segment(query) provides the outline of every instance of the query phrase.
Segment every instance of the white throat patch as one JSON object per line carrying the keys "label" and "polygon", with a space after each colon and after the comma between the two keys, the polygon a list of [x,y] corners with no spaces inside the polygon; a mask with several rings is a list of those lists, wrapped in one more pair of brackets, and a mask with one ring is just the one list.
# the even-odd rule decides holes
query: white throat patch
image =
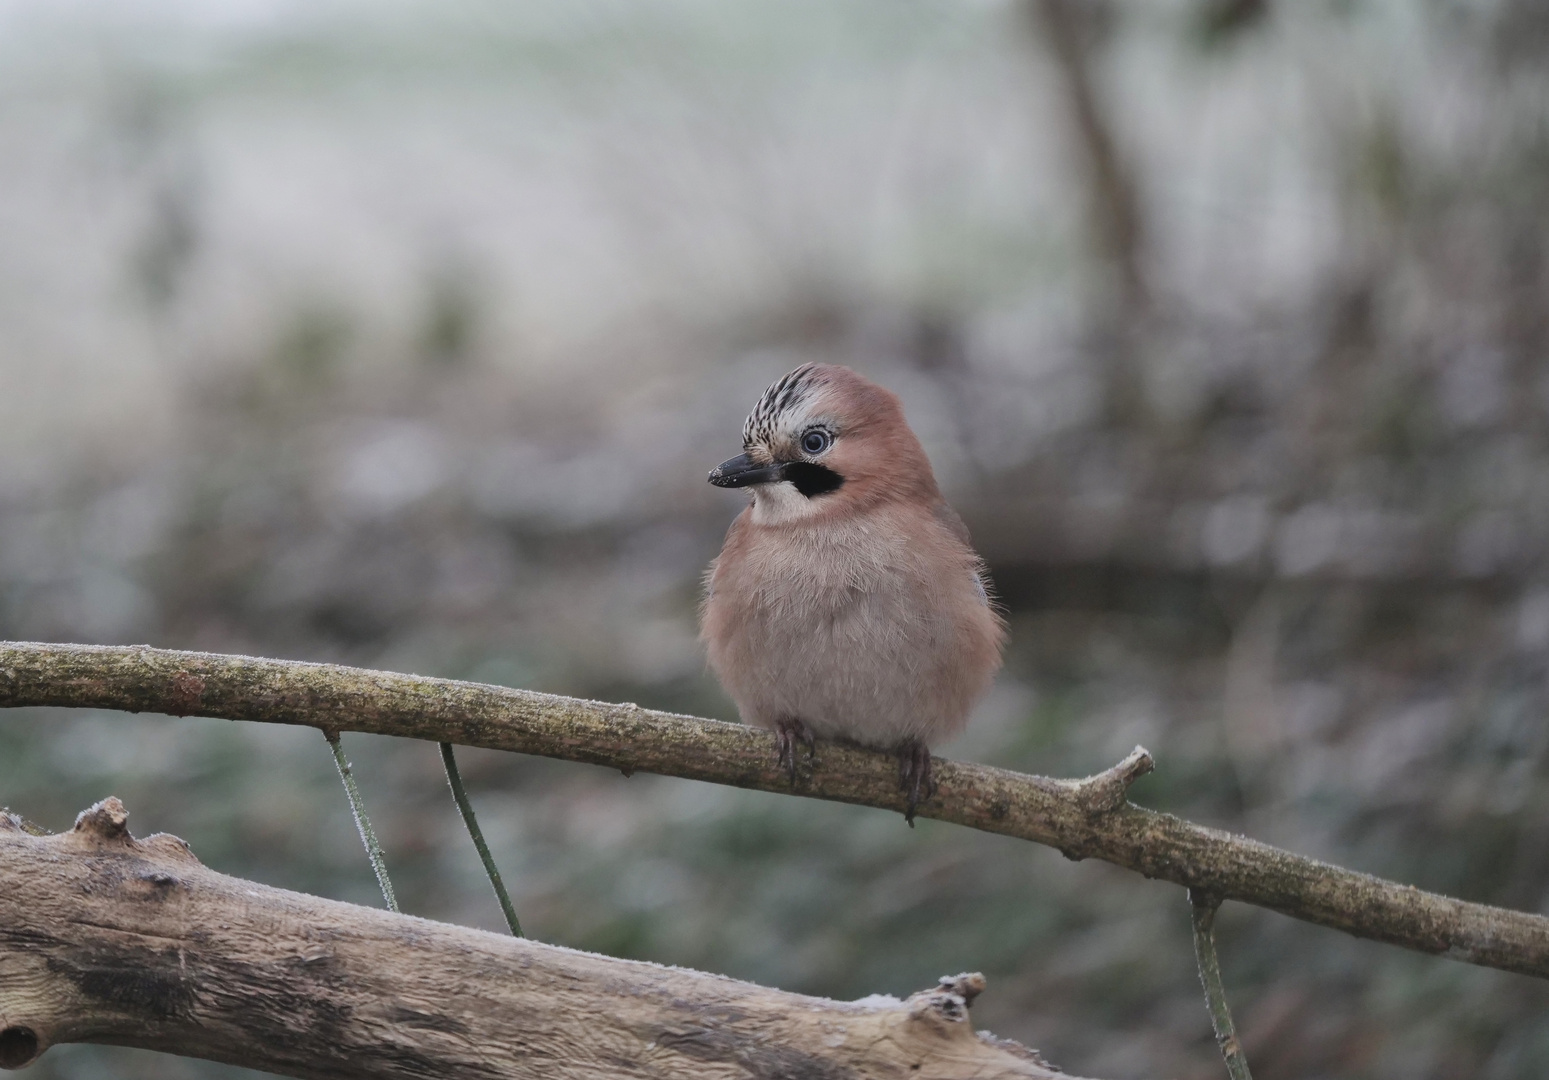
{"label": "white throat patch", "polygon": [[800,493],[788,480],[754,486],[752,490],[753,494],[752,523],[760,525],[773,525],[789,523],[816,515],[819,509],[814,500]]}

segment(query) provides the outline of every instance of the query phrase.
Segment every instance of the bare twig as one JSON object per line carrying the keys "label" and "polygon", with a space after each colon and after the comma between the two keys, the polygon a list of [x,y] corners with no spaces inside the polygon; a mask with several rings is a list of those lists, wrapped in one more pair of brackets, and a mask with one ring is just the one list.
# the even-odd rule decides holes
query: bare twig
{"label": "bare twig", "polygon": [[449,785],[465,825],[478,853],[512,935],[519,938],[524,936],[511,900],[476,819],[473,808],[465,789],[455,759],[453,744],[442,741],[439,745]]}
{"label": "bare twig", "polygon": [[[0,706],[72,706],[217,717],[376,733],[508,750],[776,792],[793,790],[777,760],[772,733],[735,724],[507,688],[334,666],[130,647],[0,643]],[[1549,978],[1549,917],[1458,900],[1331,865],[1125,802],[1101,813],[1080,792],[1081,782],[1026,775],[976,764],[939,760],[933,769],[938,793],[918,814],[1053,846],[1071,858],[1093,857],[1223,899],[1246,902],[1348,933],[1451,959]],[[903,812],[905,807],[891,754],[824,742],[803,779],[801,795]]]}
{"label": "bare twig", "polygon": [[1251,1080],[1251,1074],[1236,1032],[1226,999],[1213,933],[1214,921],[1221,902],[1190,889],[1189,898],[1191,906],[1195,954],[1216,1040],[1225,1061],[1230,1080]]}
{"label": "bare twig", "polygon": [[388,875],[382,850],[365,810],[362,799],[352,773],[352,769],[343,752],[339,732],[333,729],[323,729],[324,734],[331,747],[336,766],[346,792],[357,829],[388,909],[396,913],[400,910]]}

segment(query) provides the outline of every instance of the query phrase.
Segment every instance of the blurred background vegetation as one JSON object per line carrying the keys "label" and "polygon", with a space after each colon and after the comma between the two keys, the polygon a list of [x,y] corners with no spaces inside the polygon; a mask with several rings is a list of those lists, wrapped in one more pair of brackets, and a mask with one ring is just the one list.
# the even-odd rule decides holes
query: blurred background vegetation
{"label": "blurred background vegetation", "polygon": [[[993,570],[1013,628],[1007,669],[967,735],[945,753],[1058,775],[1085,775],[1144,742],[1161,763],[1136,800],[1357,868],[1481,901],[1549,911],[1549,8],[1529,0],[1176,0],[1151,4],[1078,0],[641,1],[0,1],[0,637],[245,652],[459,677],[735,718],[695,645],[699,577],[740,501],[703,483],[707,468],[736,451],[742,417],[765,384],[809,358],[847,363],[896,389]],[[1198,990],[1181,891],[1028,845],[886,813],[467,750],[463,768],[525,925],[539,940],[695,967],[836,998],[913,991],[964,968],[990,976],[975,1022],[1038,1046],[1068,1071],[1113,1079],[1222,1076]],[[0,715],[0,802],[54,830],[109,793],[126,799],[136,832],[173,831],[213,868],[327,896],[380,902],[318,733],[204,720],[31,710]],[[1259,1080],[1549,1075],[1549,986],[1364,942],[1229,904],[1221,916],[1222,962]],[[407,911],[498,930],[502,924],[429,744],[345,736]],[[38,1078],[236,1077],[243,1071],[122,1050],[61,1046],[31,1071]]]}

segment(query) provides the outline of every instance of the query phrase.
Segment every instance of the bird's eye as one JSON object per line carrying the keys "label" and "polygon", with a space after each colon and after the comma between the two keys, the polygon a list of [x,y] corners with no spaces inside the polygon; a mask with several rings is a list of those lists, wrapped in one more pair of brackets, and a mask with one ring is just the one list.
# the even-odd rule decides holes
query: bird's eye
{"label": "bird's eye", "polygon": [[830,446],[832,440],[830,435],[824,431],[816,429],[808,431],[802,438],[801,447],[806,453],[814,455],[820,454]]}

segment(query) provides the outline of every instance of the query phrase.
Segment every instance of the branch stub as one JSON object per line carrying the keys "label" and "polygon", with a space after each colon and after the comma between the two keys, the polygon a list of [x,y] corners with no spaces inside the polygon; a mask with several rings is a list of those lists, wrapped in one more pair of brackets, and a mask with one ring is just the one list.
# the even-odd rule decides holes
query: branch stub
{"label": "branch stub", "polygon": [[132,839],[127,828],[128,811],[117,797],[110,796],[77,815],[73,832],[102,841],[119,841]]}

